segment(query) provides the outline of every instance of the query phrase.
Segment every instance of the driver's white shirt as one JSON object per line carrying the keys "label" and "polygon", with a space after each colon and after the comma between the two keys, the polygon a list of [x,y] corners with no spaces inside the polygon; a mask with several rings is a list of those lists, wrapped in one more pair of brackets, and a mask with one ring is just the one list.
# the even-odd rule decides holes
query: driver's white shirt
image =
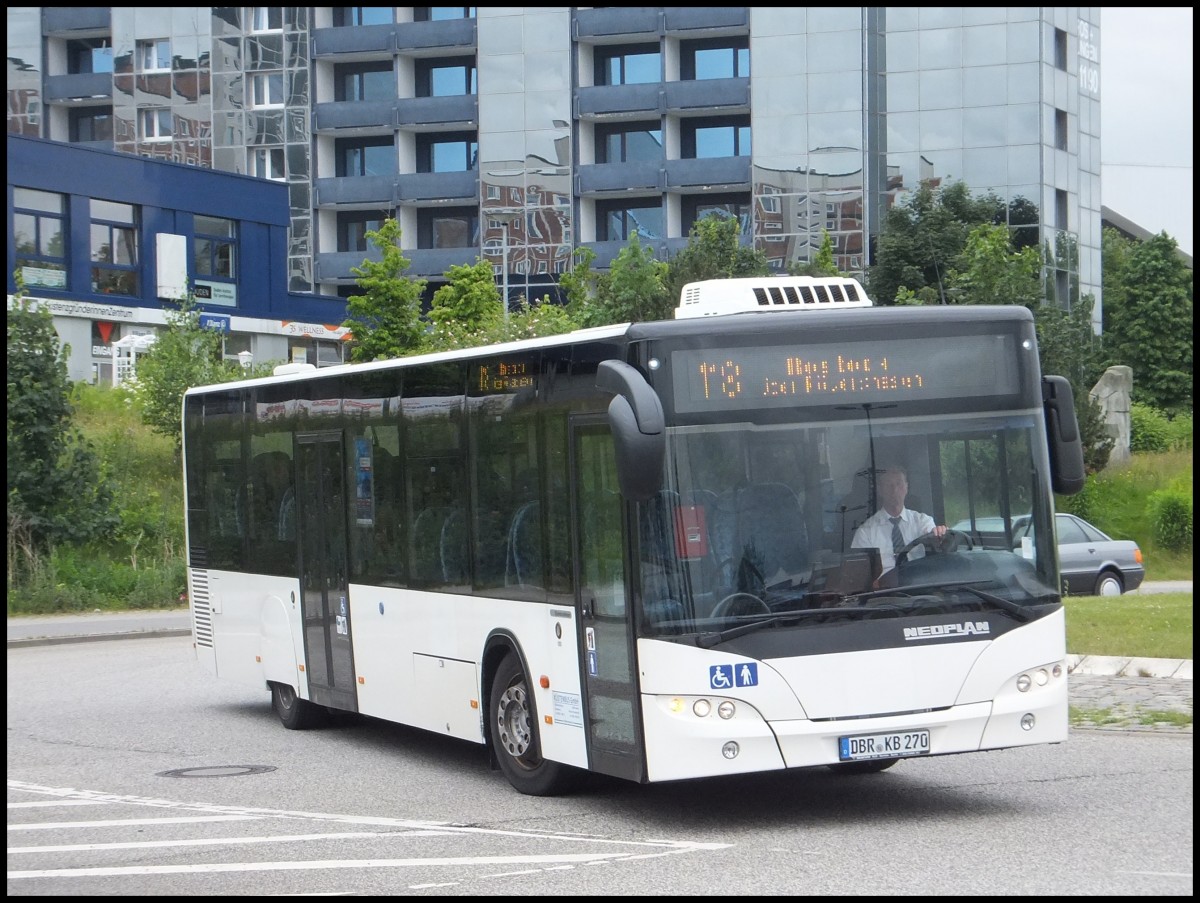
{"label": "driver's white shirt", "polygon": [[[853,535],[851,548],[876,548],[880,550],[882,568],[885,572],[895,567],[895,555],[892,544],[892,529],[891,516],[886,509],[881,509],[860,525]],[[933,531],[937,525],[931,516],[915,510],[904,508],[901,513],[899,527],[903,538],[906,544],[919,537]],[[908,559],[921,558],[925,552],[923,546],[918,546],[909,552]]]}

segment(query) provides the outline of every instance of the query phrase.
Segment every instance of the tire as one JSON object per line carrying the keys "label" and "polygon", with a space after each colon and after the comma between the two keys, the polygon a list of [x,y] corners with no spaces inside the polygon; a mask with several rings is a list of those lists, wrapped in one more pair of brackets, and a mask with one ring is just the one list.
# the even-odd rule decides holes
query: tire
{"label": "tire", "polygon": [[1105,570],[1100,573],[1097,579],[1095,587],[1094,595],[1099,596],[1113,596],[1122,595],[1124,590],[1123,583],[1119,574],[1109,570]]}
{"label": "tire", "polygon": [[890,768],[898,762],[898,758],[883,758],[861,761],[831,764],[827,767],[836,773],[849,775],[874,774]]}
{"label": "tire", "polygon": [[489,731],[493,750],[500,769],[513,787],[523,794],[535,796],[555,796],[571,788],[578,776],[578,772],[568,766],[541,758],[536,729],[537,715],[529,689],[529,681],[517,657],[510,653],[503,659],[494,676],[489,701]]}
{"label": "tire", "polygon": [[284,727],[290,730],[303,730],[319,726],[324,722],[327,710],[299,697],[290,685],[279,683],[271,683],[272,706]]}

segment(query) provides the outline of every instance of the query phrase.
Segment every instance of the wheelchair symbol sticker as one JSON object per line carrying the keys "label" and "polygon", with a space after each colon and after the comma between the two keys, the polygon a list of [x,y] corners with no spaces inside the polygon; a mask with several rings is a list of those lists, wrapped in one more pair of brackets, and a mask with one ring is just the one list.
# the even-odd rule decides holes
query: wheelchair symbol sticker
{"label": "wheelchair symbol sticker", "polygon": [[757,663],[743,663],[738,665],[728,664],[710,666],[710,688],[717,690],[758,685],[757,668]]}

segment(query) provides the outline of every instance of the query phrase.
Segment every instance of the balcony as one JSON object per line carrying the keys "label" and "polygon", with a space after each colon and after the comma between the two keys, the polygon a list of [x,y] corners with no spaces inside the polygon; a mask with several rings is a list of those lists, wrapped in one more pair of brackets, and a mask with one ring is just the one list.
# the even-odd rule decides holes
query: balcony
{"label": "balcony", "polygon": [[358,134],[390,134],[393,128],[395,100],[382,100],[380,101],[340,101],[320,103],[316,104],[313,123],[315,132],[327,132],[333,130],[354,130]]}
{"label": "balcony", "polygon": [[665,93],[665,111],[702,110],[705,116],[750,111],[750,81],[747,76],[721,79],[690,80],[667,82],[663,86]]}
{"label": "balcony", "polygon": [[390,58],[393,52],[395,24],[380,24],[348,27],[320,28],[312,32],[313,58],[334,58],[336,62],[351,62]]}
{"label": "balcony", "polygon": [[66,36],[75,37],[107,35],[111,33],[111,7],[62,7],[41,7],[43,36]]}
{"label": "balcony", "polygon": [[457,126],[476,127],[478,122],[478,98],[474,95],[409,98],[399,99],[396,103],[396,125],[401,128],[430,131],[436,131],[434,127]]}
{"label": "balcony", "polygon": [[747,156],[666,161],[665,182],[667,190],[680,190],[714,188],[725,190],[751,190],[751,158]]}
{"label": "balcony", "polygon": [[618,192],[642,190],[663,191],[665,187],[665,182],[662,162],[641,162],[634,162],[582,165],[578,167],[577,186],[577,193],[581,195],[590,195],[607,192]]}
{"label": "balcony", "polygon": [[702,7],[686,6],[665,8],[665,29],[667,33],[705,31],[720,31],[724,33],[748,33],[749,25],[749,7]]}
{"label": "balcony", "polygon": [[589,39],[619,37],[633,39],[655,38],[660,35],[663,17],[663,8],[652,7],[642,8],[607,7],[601,8],[579,9],[575,10],[575,39],[587,42]]}
{"label": "balcony", "polygon": [[665,111],[664,83],[592,86],[578,88],[575,99],[576,117],[581,118],[599,118],[612,119],[625,117],[630,118],[646,114],[660,114]]}
{"label": "balcony", "polygon": [[45,101],[49,103],[69,103],[81,105],[98,105],[112,102],[113,80],[112,72],[74,74],[47,76],[45,83]]}
{"label": "balcony", "polygon": [[389,209],[394,206],[395,176],[391,175],[357,176],[326,178],[317,179],[314,183],[315,195],[315,205],[319,207],[341,206],[362,209]]}
{"label": "balcony", "polygon": [[399,203],[422,206],[431,206],[437,203],[446,203],[479,205],[478,169],[468,171],[453,172],[403,174],[396,177],[396,198]]}
{"label": "balcony", "polygon": [[446,51],[460,51],[466,49],[474,49],[476,44],[476,20],[472,18],[400,23],[395,26],[395,51],[409,56],[440,55]]}

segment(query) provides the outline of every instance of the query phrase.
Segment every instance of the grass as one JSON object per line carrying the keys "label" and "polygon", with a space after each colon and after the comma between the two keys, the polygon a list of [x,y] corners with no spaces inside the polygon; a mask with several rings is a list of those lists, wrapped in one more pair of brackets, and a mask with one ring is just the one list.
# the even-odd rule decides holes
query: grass
{"label": "grass", "polygon": [[1181,659],[1193,659],[1193,594],[1188,591],[1150,595],[1128,594],[1117,597],[1071,596],[1065,598],[1068,651],[1074,654]]}

